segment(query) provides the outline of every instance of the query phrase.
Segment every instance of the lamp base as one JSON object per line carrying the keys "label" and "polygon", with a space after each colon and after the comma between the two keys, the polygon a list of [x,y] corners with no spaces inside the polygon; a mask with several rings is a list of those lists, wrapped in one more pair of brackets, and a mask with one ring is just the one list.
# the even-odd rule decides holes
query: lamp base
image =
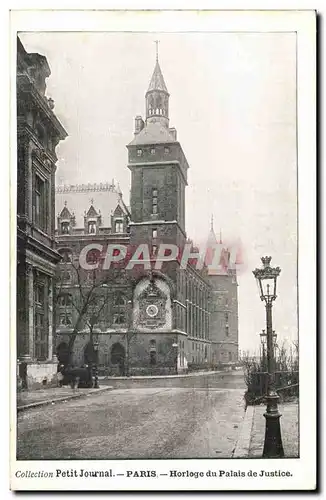
{"label": "lamp base", "polygon": [[266,420],[265,435],[264,447],[263,452],[263,458],[284,458],[284,452],[281,435],[280,420],[281,414],[278,412],[269,413],[267,410],[264,416]]}

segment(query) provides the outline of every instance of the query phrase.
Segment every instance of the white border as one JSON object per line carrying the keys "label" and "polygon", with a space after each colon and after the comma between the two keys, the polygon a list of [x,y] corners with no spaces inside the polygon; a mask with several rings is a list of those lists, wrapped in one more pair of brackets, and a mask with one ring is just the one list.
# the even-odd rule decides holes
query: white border
{"label": "white border", "polygon": [[[11,488],[27,490],[126,490],[236,490],[261,489],[284,490],[313,489],[315,485],[316,465],[316,404],[315,389],[316,345],[315,316],[316,294],[314,273],[316,260],[315,212],[316,152],[315,143],[316,139],[315,88],[316,71],[315,64],[315,12],[283,11],[266,12],[232,11],[205,12],[187,11],[140,12],[70,11],[18,11],[12,12],[10,29],[11,85],[15,89],[15,39],[17,31],[59,30],[64,31],[163,31],[167,32],[186,31],[296,31],[298,47],[298,128],[299,258],[298,276],[299,280],[300,342],[300,459],[276,461],[264,460],[187,460],[114,461],[106,462],[87,461],[87,469],[113,468],[117,473],[129,469],[155,469],[161,473],[171,469],[204,471],[221,469],[230,470],[274,470],[280,468],[291,471],[293,476],[285,479],[278,478],[258,480],[248,477],[237,479],[211,479],[207,478],[170,480],[166,477],[144,480],[127,478],[76,480],[50,480],[34,479],[19,481],[13,476],[16,469],[38,470],[54,470],[58,468],[85,468],[86,462],[73,461],[15,462],[15,397],[11,402],[12,429],[11,442],[12,469]],[[15,314],[14,302],[15,286],[12,282],[11,295],[11,327],[12,331],[11,354],[11,395],[15,394],[15,338],[14,334]],[[14,141],[16,130],[15,103],[15,92],[11,93],[11,137]],[[12,188],[11,209],[14,215],[15,167],[11,169]],[[11,256],[15,255],[15,228],[12,214],[11,227],[12,233]],[[16,150],[12,146],[10,156],[11,166],[16,165]],[[10,276],[14,276],[15,262],[12,258]],[[57,1],[56,8],[65,3]],[[170,5],[166,1],[165,8]]]}

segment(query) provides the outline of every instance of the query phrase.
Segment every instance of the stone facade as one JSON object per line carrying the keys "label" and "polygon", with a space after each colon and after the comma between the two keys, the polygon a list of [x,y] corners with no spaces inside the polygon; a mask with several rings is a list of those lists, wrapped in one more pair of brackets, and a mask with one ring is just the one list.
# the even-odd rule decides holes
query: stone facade
{"label": "stone facade", "polygon": [[[185,270],[179,263],[185,244],[192,244],[187,238],[185,226],[185,189],[187,185],[188,163],[174,129],[169,126],[169,95],[157,60],[154,72],[145,98],[146,108],[146,119],[136,116],[134,137],[128,146],[128,167],[131,172],[131,187],[130,206],[126,205],[119,187],[112,182],[98,185],[58,186],[56,193],[57,231],[57,247],[62,259],[57,268],[57,354],[64,363],[71,352],[73,364],[79,365],[97,360],[100,372],[111,374],[166,374],[215,366],[219,363],[236,363],[238,346],[236,275],[231,274],[211,276],[206,265],[200,270],[196,269],[195,262],[190,262]],[[126,245],[129,258],[141,243],[149,246],[149,254],[142,265],[126,266],[126,261],[118,262],[109,269],[104,269],[107,247],[113,245]],[[154,264],[161,243],[177,245],[179,252],[175,259],[164,263],[159,271]],[[84,250],[89,270],[81,268],[79,257]],[[220,297],[227,297],[229,302],[220,303]],[[94,346],[98,346],[98,352],[94,354]]]}
{"label": "stone facade", "polygon": [[18,373],[23,387],[43,386],[53,383],[57,369],[57,363],[53,338],[54,326],[54,278],[60,257],[55,248],[55,174],[57,157],[55,151],[57,145],[67,134],[53,112],[54,102],[45,96],[46,85],[45,80],[51,73],[45,56],[34,53],[27,53],[17,38],[17,284],[17,341]]}

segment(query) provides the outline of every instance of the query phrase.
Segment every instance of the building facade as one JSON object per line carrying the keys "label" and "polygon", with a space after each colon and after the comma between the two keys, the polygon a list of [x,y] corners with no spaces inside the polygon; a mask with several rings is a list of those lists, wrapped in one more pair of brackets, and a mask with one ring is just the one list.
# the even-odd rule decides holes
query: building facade
{"label": "building facade", "polygon": [[27,53],[18,37],[17,42],[17,343],[18,371],[23,387],[52,384],[57,370],[56,350],[54,342],[55,323],[54,310],[54,281],[56,270],[60,257],[55,248],[55,174],[57,157],[55,151],[57,144],[68,135],[53,112],[54,104],[53,100],[45,96],[46,85],[45,81],[50,75],[50,69],[45,57],[36,53]]}
{"label": "building facade", "polygon": [[[237,296],[235,275],[212,276],[205,264],[201,270],[191,261],[185,269],[181,265],[181,256],[187,244],[195,252],[186,234],[185,221],[185,193],[189,165],[177,137],[177,131],[169,124],[169,94],[157,59],[154,70],[145,98],[146,114],[145,119],[138,115],[135,119],[134,139],[128,144],[128,167],[131,173],[131,187],[130,206],[126,206],[120,189],[113,184],[58,186],[56,193],[57,231],[58,252],[63,256],[58,268],[57,285],[57,354],[63,362],[71,353],[74,364],[88,363],[93,349],[95,336],[98,343],[98,362],[100,370],[108,374],[143,373],[166,373],[183,372],[191,368],[209,367],[220,362],[235,362],[237,358]],[[128,249],[126,259],[115,262],[110,269],[104,269],[109,245],[122,245]],[[161,244],[176,246],[179,250],[174,259],[163,263],[158,269],[155,265],[158,250]],[[228,336],[217,308],[221,296],[229,296],[233,308],[228,309]],[[141,245],[145,245],[142,265],[127,259]],[[87,270],[81,266],[79,256],[84,252],[89,265]],[[226,356],[219,354],[225,348]]]}

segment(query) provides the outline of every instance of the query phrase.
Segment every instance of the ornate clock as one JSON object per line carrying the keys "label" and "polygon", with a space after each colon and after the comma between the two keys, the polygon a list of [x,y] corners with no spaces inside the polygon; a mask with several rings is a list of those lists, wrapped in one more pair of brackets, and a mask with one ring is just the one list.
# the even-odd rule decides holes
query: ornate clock
{"label": "ornate clock", "polygon": [[156,317],[159,311],[158,306],[154,304],[149,304],[146,309],[146,313],[148,317],[152,318]]}

